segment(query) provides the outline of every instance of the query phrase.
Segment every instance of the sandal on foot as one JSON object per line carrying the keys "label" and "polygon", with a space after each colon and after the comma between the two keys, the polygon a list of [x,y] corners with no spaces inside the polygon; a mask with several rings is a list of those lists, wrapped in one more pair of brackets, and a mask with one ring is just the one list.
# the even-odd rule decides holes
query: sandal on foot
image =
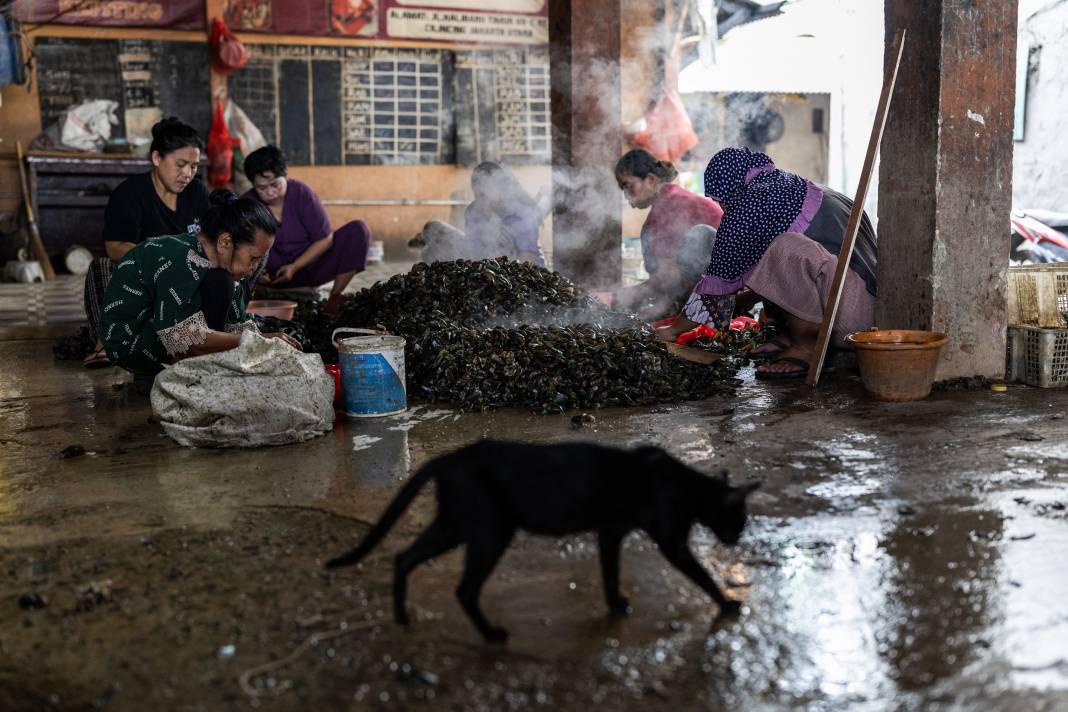
{"label": "sandal on foot", "polygon": [[[803,359],[796,357],[781,357],[771,361],[766,365],[771,365],[782,362],[788,363],[798,366],[800,370],[780,371],[781,372],[769,371],[761,371],[758,369],[755,373],[756,378],[764,380],[789,380],[805,378],[810,370],[810,363]],[[825,364],[821,371],[822,374],[826,375],[834,372],[835,367]]]}
{"label": "sandal on foot", "polygon": [[755,374],[756,378],[764,380],[790,380],[803,378],[807,376],[811,365],[806,360],[796,357],[781,357],[770,362],[768,365],[783,363],[788,363],[798,366],[800,370],[780,371],[763,371],[757,370]]}
{"label": "sandal on foot", "polygon": [[89,369],[95,369],[107,367],[112,365],[104,349],[100,348],[87,355],[83,360],[83,367]]}
{"label": "sandal on foot", "polygon": [[750,359],[754,361],[760,361],[775,360],[790,345],[778,338],[772,338],[760,345],[771,345],[777,347],[768,351],[754,352],[750,351],[745,355]]}

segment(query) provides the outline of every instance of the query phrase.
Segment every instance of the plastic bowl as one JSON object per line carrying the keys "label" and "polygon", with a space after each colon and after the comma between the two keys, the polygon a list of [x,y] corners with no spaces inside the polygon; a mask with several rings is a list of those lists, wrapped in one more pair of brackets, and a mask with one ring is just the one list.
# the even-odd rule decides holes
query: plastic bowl
{"label": "plastic bowl", "polygon": [[868,331],[854,333],[847,336],[847,341],[854,346],[864,388],[874,399],[885,401],[909,401],[925,399],[931,392],[941,349],[949,340],[945,333],[914,330],[881,330],[874,328]]}
{"label": "plastic bowl", "polygon": [[258,315],[262,317],[275,317],[284,320],[292,320],[295,310],[297,306],[297,302],[286,300],[251,300],[246,307],[246,312]]}

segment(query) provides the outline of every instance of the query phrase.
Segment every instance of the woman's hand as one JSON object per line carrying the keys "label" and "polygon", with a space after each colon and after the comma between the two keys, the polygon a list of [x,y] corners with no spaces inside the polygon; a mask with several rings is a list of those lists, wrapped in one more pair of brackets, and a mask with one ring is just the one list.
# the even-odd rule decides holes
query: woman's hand
{"label": "woman's hand", "polygon": [[270,284],[275,285],[283,284],[291,281],[299,268],[294,263],[290,263],[279,268],[275,273]]}
{"label": "woman's hand", "polygon": [[302,345],[292,337],[282,332],[272,332],[263,334],[265,338],[281,340],[299,351],[303,351]]}
{"label": "woman's hand", "polygon": [[674,342],[680,335],[697,327],[697,323],[689,320],[683,316],[679,316],[672,324],[654,330],[658,338],[663,341],[670,343]]}

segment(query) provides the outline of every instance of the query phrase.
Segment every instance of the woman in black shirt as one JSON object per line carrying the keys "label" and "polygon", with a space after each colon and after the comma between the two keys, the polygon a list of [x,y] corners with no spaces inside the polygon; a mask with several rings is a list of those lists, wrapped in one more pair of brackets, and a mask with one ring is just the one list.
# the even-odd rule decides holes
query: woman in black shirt
{"label": "woman in black shirt", "polygon": [[109,362],[100,342],[98,333],[103,297],[113,267],[128,251],[148,238],[161,235],[198,234],[200,230],[200,218],[209,206],[207,187],[196,175],[204,145],[196,130],[171,116],[153,126],[150,153],[152,171],[125,179],[110,195],[105,212],[104,241],[107,257],[94,261],[86,277],[85,292],[85,307],[92,335],[97,338],[95,349],[84,360],[85,367],[108,366]]}

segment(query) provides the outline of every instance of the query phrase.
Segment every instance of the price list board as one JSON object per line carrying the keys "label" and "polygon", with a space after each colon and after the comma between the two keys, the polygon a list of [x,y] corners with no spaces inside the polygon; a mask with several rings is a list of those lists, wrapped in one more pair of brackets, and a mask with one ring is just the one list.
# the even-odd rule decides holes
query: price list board
{"label": "price list board", "polygon": [[451,127],[453,118],[447,109],[451,92],[451,53],[436,50],[292,45],[250,45],[250,61],[244,69],[229,76],[229,94],[263,133],[266,140],[280,146],[294,165],[429,164],[451,163],[453,159]]}
{"label": "price list board", "polygon": [[250,62],[228,78],[230,96],[262,131],[266,140],[280,146],[294,165],[414,165],[458,163],[468,165],[489,160],[515,164],[546,164],[551,159],[548,50],[541,47],[469,51],[385,47],[249,44]]}
{"label": "price list board", "polygon": [[452,162],[451,117],[447,110],[451,64],[449,55],[441,50],[350,47],[345,49],[345,59],[342,70],[344,156],[346,164],[436,164]]}
{"label": "price list board", "polygon": [[454,81],[456,98],[456,153],[458,162],[468,164],[489,160],[515,164],[547,164],[551,157],[548,52],[543,48],[520,49],[462,52],[456,54]]}

